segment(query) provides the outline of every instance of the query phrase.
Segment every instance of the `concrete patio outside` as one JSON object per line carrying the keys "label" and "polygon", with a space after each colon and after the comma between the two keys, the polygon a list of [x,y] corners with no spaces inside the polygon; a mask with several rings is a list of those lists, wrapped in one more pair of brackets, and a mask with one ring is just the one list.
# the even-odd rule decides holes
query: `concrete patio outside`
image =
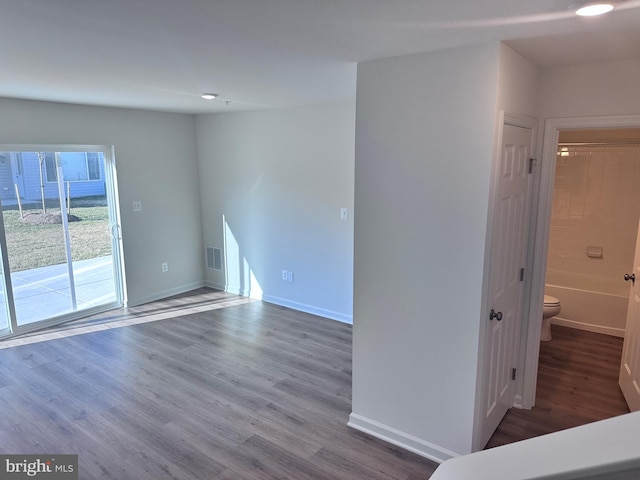
{"label": "concrete patio outside", "polygon": [[[11,276],[18,325],[23,325],[66,313],[72,312],[71,296],[66,263],[51,266],[15,272]],[[73,269],[77,303],[77,309],[80,310],[114,301],[116,300],[112,256],[104,256],[91,259],[73,262]],[[6,295],[2,287],[0,303],[0,329],[8,327],[8,314],[6,306]]]}

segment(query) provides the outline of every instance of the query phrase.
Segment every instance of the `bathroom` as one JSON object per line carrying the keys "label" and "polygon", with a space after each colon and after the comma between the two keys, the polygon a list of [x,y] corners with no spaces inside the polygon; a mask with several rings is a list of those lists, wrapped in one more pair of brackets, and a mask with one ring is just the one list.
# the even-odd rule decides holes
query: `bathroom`
{"label": "bathroom", "polygon": [[[632,270],[640,210],[640,128],[626,129],[570,130],[560,131],[549,235],[548,257],[545,284],[546,302],[553,297],[559,300],[560,311],[549,321],[554,324],[620,337],[624,336],[630,283],[624,280],[624,274]],[[546,340],[545,331],[544,327],[542,338]]]}

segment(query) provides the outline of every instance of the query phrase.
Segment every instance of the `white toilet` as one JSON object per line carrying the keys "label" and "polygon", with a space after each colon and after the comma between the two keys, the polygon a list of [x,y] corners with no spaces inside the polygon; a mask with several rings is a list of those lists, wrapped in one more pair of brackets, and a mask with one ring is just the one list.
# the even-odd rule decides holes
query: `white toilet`
{"label": "white toilet", "polygon": [[550,325],[551,318],[559,314],[561,310],[560,302],[557,298],[550,295],[544,294],[544,303],[542,324],[541,331],[541,341],[549,341],[552,339],[551,334],[551,323]]}

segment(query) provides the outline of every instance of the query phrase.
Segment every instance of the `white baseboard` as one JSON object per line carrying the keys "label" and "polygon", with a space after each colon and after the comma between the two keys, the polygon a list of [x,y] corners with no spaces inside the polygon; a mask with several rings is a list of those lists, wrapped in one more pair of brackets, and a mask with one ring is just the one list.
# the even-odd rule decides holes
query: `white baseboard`
{"label": "white baseboard", "polygon": [[259,300],[263,300],[263,296],[261,292],[256,293],[244,288],[237,286],[220,284],[213,282],[206,281],[205,286],[219,290],[225,291],[227,293],[238,295]]}
{"label": "white baseboard", "polygon": [[172,296],[177,295],[184,293],[206,286],[204,282],[194,282],[194,283],[183,285],[167,290],[161,291],[149,296],[135,299],[134,300],[128,299],[127,306],[131,307],[145,304],[151,302],[164,299]]}
{"label": "white baseboard", "polygon": [[251,296],[249,292],[238,287],[223,285],[207,281],[204,286],[224,291],[228,293],[254,298],[270,303],[326,318],[349,324],[353,324],[353,319],[352,315],[321,308],[314,306],[293,301],[283,298],[271,295],[263,294],[259,296]]}
{"label": "white baseboard", "polygon": [[315,306],[304,304],[279,297],[268,295],[263,295],[262,299],[266,302],[304,312],[338,321],[344,323],[351,324],[353,323],[353,319],[352,315],[345,314],[343,313],[321,308]]}
{"label": "white baseboard", "polygon": [[566,319],[559,317],[553,317],[550,324],[564,326],[568,327],[592,332],[605,334],[614,336],[619,337],[624,337],[625,333],[624,329],[603,326],[580,322],[574,320]]}
{"label": "white baseboard", "polygon": [[[206,281],[204,286],[207,287],[211,288],[216,290],[227,291],[226,286],[223,284],[219,284],[215,282]],[[226,292],[229,293],[234,293],[232,292]]]}
{"label": "white baseboard", "polygon": [[456,453],[393,428],[367,418],[357,414],[351,413],[347,425],[350,427],[363,432],[431,460],[440,463],[458,456]]}

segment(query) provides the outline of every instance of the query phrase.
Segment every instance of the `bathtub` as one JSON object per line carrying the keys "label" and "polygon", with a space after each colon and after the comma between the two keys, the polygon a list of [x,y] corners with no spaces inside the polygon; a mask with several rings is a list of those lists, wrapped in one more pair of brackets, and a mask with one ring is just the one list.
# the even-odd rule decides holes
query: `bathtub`
{"label": "bathtub", "polygon": [[622,337],[624,336],[629,295],[631,283],[624,281],[621,274],[619,280],[598,278],[590,276],[548,271],[546,277],[545,293],[560,299],[561,311],[558,316],[552,319],[552,324],[562,325],[575,328]]}

